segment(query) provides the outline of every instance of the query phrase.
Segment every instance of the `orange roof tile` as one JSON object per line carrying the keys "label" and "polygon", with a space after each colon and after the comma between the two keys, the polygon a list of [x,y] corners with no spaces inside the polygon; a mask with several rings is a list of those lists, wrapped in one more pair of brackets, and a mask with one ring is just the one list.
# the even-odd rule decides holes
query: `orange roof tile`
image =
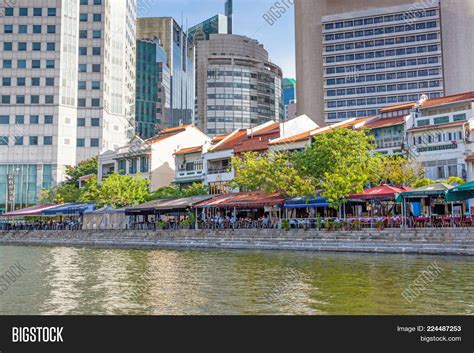
{"label": "orange roof tile", "polygon": [[289,143],[303,141],[309,139],[310,139],[312,131],[308,131],[299,134],[282,139],[276,141],[272,141],[270,144],[272,145]]}
{"label": "orange roof tile", "polygon": [[198,146],[194,147],[186,148],[176,151],[178,152],[175,152],[175,155],[182,155],[186,154],[193,153],[201,152],[202,150],[202,146]]}
{"label": "orange roof tile", "polygon": [[217,143],[221,141],[227,137],[229,135],[219,135],[221,136],[217,136],[212,139],[211,142],[213,144]]}
{"label": "orange roof tile", "polygon": [[178,131],[180,132],[173,133],[173,134],[159,135],[146,140],[145,142],[148,143],[155,143],[159,142],[176,135],[177,134],[182,131]]}
{"label": "orange roof tile", "polygon": [[468,92],[460,94],[459,94],[432,99],[427,100],[422,104],[420,108],[423,109],[430,107],[447,104],[452,103],[465,101],[470,100],[474,100],[474,92]]}
{"label": "orange roof tile", "polygon": [[391,106],[380,109],[380,113],[383,113],[393,111],[406,109],[410,109],[414,107],[417,103],[415,102],[411,102],[407,103]]}
{"label": "orange roof tile", "polygon": [[245,129],[236,130],[233,134],[229,135],[215,146],[210,148],[209,152],[218,151],[232,149],[240,142],[245,138],[247,137],[247,130]]}
{"label": "orange roof tile", "polygon": [[174,133],[180,132],[193,125],[191,124],[188,124],[180,126],[164,129],[159,132],[159,135]]}
{"label": "orange roof tile", "polygon": [[441,124],[424,126],[420,127],[414,127],[407,130],[408,131],[418,131],[434,129],[445,127],[456,126],[464,125],[467,122],[463,121],[458,121],[460,122],[453,122]]}
{"label": "orange roof tile", "polygon": [[385,118],[381,118],[377,120],[369,122],[363,126],[363,128],[372,129],[385,127],[389,127],[399,125],[401,125],[405,123],[405,117],[403,116],[397,116],[399,117]]}
{"label": "orange roof tile", "polygon": [[280,126],[280,123],[275,122],[268,126],[262,129],[260,129],[254,132],[254,135],[260,134],[264,134],[275,131],[279,130]]}

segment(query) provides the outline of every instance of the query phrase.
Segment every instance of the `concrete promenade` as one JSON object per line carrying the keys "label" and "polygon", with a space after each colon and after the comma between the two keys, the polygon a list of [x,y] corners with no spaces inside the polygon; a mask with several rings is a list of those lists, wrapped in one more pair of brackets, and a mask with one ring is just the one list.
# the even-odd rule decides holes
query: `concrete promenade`
{"label": "concrete promenade", "polygon": [[380,231],[371,229],[367,230],[347,232],[342,231],[338,232],[293,230],[289,231],[270,229],[250,230],[183,230],[170,232],[166,231],[133,231],[115,230],[41,231],[0,231],[0,245],[53,246],[90,247],[136,249],[233,249],[278,250],[385,253],[398,253],[448,255],[474,255],[474,228],[439,228],[433,229],[426,228],[422,229],[392,229]]}

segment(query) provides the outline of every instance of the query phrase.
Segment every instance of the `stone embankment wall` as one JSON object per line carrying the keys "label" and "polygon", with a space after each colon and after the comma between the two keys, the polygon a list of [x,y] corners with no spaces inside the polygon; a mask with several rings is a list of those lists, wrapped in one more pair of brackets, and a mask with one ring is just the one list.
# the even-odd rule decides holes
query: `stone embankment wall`
{"label": "stone embankment wall", "polygon": [[474,229],[464,228],[449,229],[447,228],[427,229],[391,229],[382,231],[372,230],[367,230],[348,232],[338,232],[293,230],[289,231],[279,230],[197,230],[185,230],[169,232],[165,231],[100,231],[96,230],[68,231],[0,231],[0,245],[70,246],[81,247],[152,249],[177,248],[280,250],[324,251],[346,252],[399,253],[449,255],[474,255]]}

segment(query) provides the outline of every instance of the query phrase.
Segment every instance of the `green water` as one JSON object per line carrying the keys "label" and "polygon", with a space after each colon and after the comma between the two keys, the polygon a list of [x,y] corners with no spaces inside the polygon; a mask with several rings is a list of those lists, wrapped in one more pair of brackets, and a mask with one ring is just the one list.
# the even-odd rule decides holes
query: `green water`
{"label": "green water", "polygon": [[[94,249],[0,246],[0,275],[19,259],[27,271],[0,296],[0,314],[142,314],[146,315],[181,314],[399,314],[474,314],[474,258],[452,257],[294,252],[222,251],[172,251],[98,250]],[[400,294],[434,261],[444,270],[413,303],[408,303]]]}

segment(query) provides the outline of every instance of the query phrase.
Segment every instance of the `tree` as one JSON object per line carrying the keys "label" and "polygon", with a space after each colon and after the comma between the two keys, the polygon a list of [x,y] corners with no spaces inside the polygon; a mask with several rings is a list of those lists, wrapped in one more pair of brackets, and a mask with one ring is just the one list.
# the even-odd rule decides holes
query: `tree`
{"label": "tree", "polygon": [[67,176],[66,184],[74,185],[78,187],[79,179],[84,176],[89,175],[98,175],[98,157],[94,157],[87,160],[80,162],[77,166],[73,167],[67,167],[65,172]]}
{"label": "tree", "polygon": [[232,187],[237,187],[245,191],[262,191],[272,193],[278,192],[290,197],[295,196],[309,196],[314,194],[316,189],[313,178],[309,176],[302,176],[294,166],[289,154],[287,153],[272,153],[261,155],[254,152],[244,153],[242,157],[234,157],[232,160],[232,166],[236,172],[236,176],[232,183]]}
{"label": "tree", "polygon": [[85,187],[81,190],[79,200],[81,202],[93,203],[97,203],[100,198],[100,186],[98,182],[98,177],[94,176],[87,182]]}
{"label": "tree", "polygon": [[314,142],[303,151],[295,155],[295,165],[302,175],[314,178],[319,188],[322,189],[321,195],[327,198],[333,208],[338,209],[345,201],[349,195],[363,191],[364,186],[368,183],[370,175],[370,170],[369,165],[372,161],[373,139],[364,129],[359,131],[340,128],[342,129],[336,129],[326,134],[316,136]]}
{"label": "tree", "polygon": [[457,185],[461,185],[465,183],[465,182],[462,178],[454,176],[452,176],[447,179],[443,181],[443,183],[455,186]]}
{"label": "tree", "polygon": [[208,194],[208,190],[207,186],[201,183],[195,183],[181,190],[178,185],[172,185],[160,188],[155,191],[156,192],[151,193],[147,196],[147,200],[149,201],[161,199],[174,198],[180,198],[196,196],[206,195]]}
{"label": "tree", "polygon": [[95,199],[95,200],[90,199],[90,201],[95,201],[97,207],[101,207],[109,205],[115,208],[137,205],[146,201],[146,198],[149,193],[149,180],[136,177],[120,175],[116,173],[113,173],[106,178],[103,183],[99,185],[97,194],[91,193]]}
{"label": "tree", "polygon": [[387,184],[400,187],[411,185],[424,177],[424,170],[421,164],[407,159],[401,156],[391,156],[375,155],[369,164],[370,168],[370,184],[379,185]]}
{"label": "tree", "polygon": [[62,185],[55,186],[48,189],[42,189],[40,196],[40,203],[45,204],[60,204],[76,202],[80,196],[80,189],[71,184],[60,184]]}
{"label": "tree", "polygon": [[412,184],[411,186],[416,189],[417,188],[419,188],[430,185],[436,182],[428,178],[423,178],[413,183]]}

